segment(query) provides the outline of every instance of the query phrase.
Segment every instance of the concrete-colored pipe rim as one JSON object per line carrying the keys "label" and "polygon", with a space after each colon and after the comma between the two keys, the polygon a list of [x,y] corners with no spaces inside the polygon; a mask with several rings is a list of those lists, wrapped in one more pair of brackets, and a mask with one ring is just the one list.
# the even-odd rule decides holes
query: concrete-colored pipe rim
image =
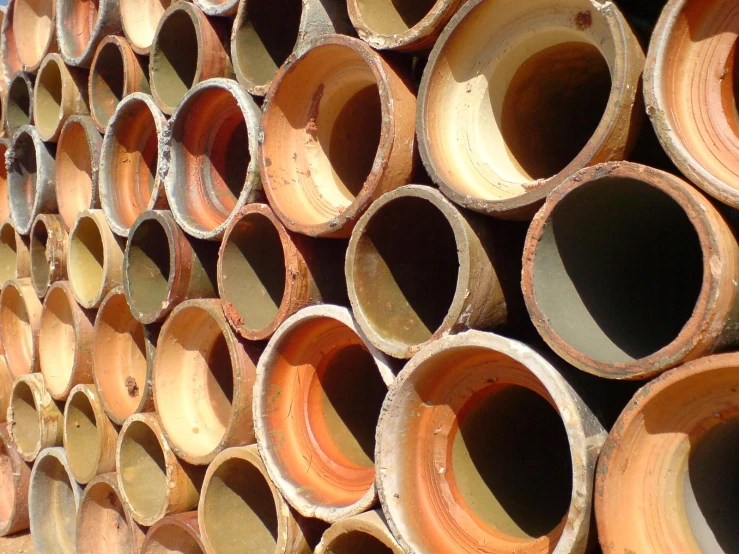
{"label": "concrete-colored pipe rim", "polygon": [[[406,552],[460,554],[483,543],[489,552],[520,552],[585,553],[589,537],[594,473],[598,452],[607,435],[597,420],[558,371],[527,345],[489,333],[469,331],[457,335],[444,337],[424,348],[404,367],[387,395],[379,422],[375,458],[378,469],[378,494],[391,531]],[[523,456],[513,454],[516,460],[505,469],[506,480],[492,484],[488,481],[503,468],[493,468],[485,476],[473,460],[488,463],[499,458],[470,453],[476,431],[481,432],[476,445],[489,445],[496,427],[509,430],[508,435],[497,435],[497,448],[532,448],[531,433],[539,433],[539,439],[552,441]],[[511,515],[510,494],[533,481],[537,483],[531,494],[514,495],[524,511]],[[549,469],[536,474],[521,461],[537,459]],[[522,420],[537,422],[526,432],[507,425]],[[466,418],[475,413],[486,418],[471,418],[478,426],[461,428]],[[499,404],[504,411],[498,415],[479,408],[496,408]],[[493,396],[507,391],[510,397]]]}
{"label": "concrete-colored pipe rim", "polygon": [[[375,465],[362,440],[371,442],[375,427],[372,419],[394,376],[389,359],[369,343],[347,308],[331,305],[306,307],[286,320],[272,337],[259,361],[253,397],[254,424],[259,451],[273,483],[290,504],[303,516],[317,518],[331,523],[366,510],[376,503]],[[366,436],[356,437],[354,431],[364,432],[349,426],[336,408],[329,409],[320,402],[326,388],[322,381],[331,363],[337,360],[352,368],[352,377],[363,378],[351,390],[343,383],[342,394],[355,410],[360,406],[372,426]],[[344,429],[351,439],[342,439],[343,445],[336,442],[341,432],[331,432],[333,428]],[[340,372],[328,374],[335,380],[342,376]],[[283,436],[285,440],[275,441],[274,436]],[[329,404],[340,400],[334,395]]]}
{"label": "concrete-colored pipe rim", "polygon": [[164,131],[158,171],[165,185],[170,206],[177,222],[189,235],[202,239],[218,240],[245,205],[262,198],[262,187],[257,159],[260,110],[250,95],[234,80],[218,78],[205,81],[196,85],[185,95]]}
{"label": "concrete-colored pipe rim", "polygon": [[403,550],[392,535],[380,510],[374,510],[343,519],[333,524],[323,535],[315,550],[315,554],[405,554]]}
{"label": "concrete-colored pipe rim", "polygon": [[[273,209],[289,230],[313,236],[348,238],[355,222],[373,201],[386,192],[408,183],[413,172],[415,160],[415,94],[406,82],[404,74],[398,72],[363,41],[345,36],[331,35],[309,43],[302,55],[292,54],[277,73],[265,98],[260,132],[259,161],[265,191]],[[341,156],[341,152],[352,152],[351,158]],[[357,136],[362,138],[361,144],[356,144]],[[335,156],[328,155],[333,148]]]}
{"label": "concrete-colored pipe rim", "polygon": [[6,536],[29,528],[28,504],[29,488],[31,470],[18,453],[13,442],[4,426],[0,426],[0,466],[3,470],[0,489],[0,495],[3,499],[4,508],[0,516],[0,536]]}
{"label": "concrete-colored pipe rim", "polygon": [[[53,213],[57,211],[54,175],[54,147],[44,143],[35,126],[25,125],[20,128],[13,137],[11,147],[7,150],[5,159],[7,169],[11,216],[18,232],[23,235],[29,235],[34,218],[40,213]],[[30,205],[28,199],[32,200]]]}
{"label": "concrete-colored pipe rim", "polygon": [[29,278],[11,280],[6,282],[0,294],[0,341],[3,345],[8,367],[15,378],[38,370],[38,336],[42,308],[42,304],[36,295]]}
{"label": "concrete-colored pipe rim", "polygon": [[189,512],[184,514],[180,514],[163,518],[150,528],[146,536],[140,554],[177,554],[177,552],[186,552],[190,554],[205,554],[206,550],[200,535],[197,512]]}
{"label": "concrete-colored pipe rim", "polygon": [[38,297],[43,299],[52,284],[66,278],[66,251],[68,235],[60,216],[47,214],[38,214],[32,226],[30,236],[31,278],[34,289]]}
{"label": "concrete-colored pipe rim", "polygon": [[121,20],[123,32],[131,47],[137,55],[149,56],[159,22],[165,11],[173,1],[181,1],[179,0],[119,0]]}
{"label": "concrete-colored pipe rim", "polygon": [[16,72],[4,91],[4,114],[3,125],[9,137],[12,137],[22,126],[33,124],[34,120],[33,118],[32,101],[34,85],[34,76],[22,71]]}
{"label": "concrete-colored pipe rim", "polygon": [[737,530],[731,519],[721,520],[720,510],[730,515],[737,500],[729,491],[736,490],[736,447],[739,428],[737,385],[739,381],[739,355],[723,354],[699,359],[668,372],[643,387],[625,408],[612,430],[603,448],[598,466],[595,488],[595,512],[602,549],[605,554],[628,551],[664,554],[678,551],[687,554],[730,552],[736,544]]}
{"label": "concrete-colored pipe rim", "polygon": [[12,19],[12,34],[15,44],[15,49],[24,71],[35,74],[39,69],[45,57],[48,53],[57,51],[57,45],[55,29],[56,15],[56,1],[49,1],[37,4],[32,0],[14,0]]}
{"label": "concrete-colored pipe rim", "polygon": [[144,539],[144,530],[134,520],[130,511],[122,501],[115,473],[107,473],[95,477],[85,488],[80,504],[76,522],[76,554],[138,554]]}
{"label": "concrete-colored pipe rim", "polygon": [[9,139],[3,138],[0,141],[0,221],[6,221],[10,216],[10,205],[8,181],[7,166],[3,163],[7,152],[11,147],[11,143]]}
{"label": "concrete-colored pipe rim", "polygon": [[4,287],[7,282],[14,279],[30,278],[31,274],[30,265],[30,248],[27,237],[21,236],[17,231],[11,219],[6,219],[0,225],[0,288]]}
{"label": "concrete-colored pipe rim", "polygon": [[[10,398],[14,381],[14,378],[7,365],[7,363],[4,354],[0,354],[0,423],[6,422],[7,416],[7,409],[9,405]],[[0,429],[2,429],[3,425],[0,425]]]}
{"label": "concrete-colored pipe rim", "polygon": [[68,65],[78,67],[90,67],[98,45],[106,36],[115,34],[121,31],[119,0],[99,0],[93,4],[76,0],[51,0],[56,2],[56,33],[60,54]]}
{"label": "concrete-colored pipe rim", "polygon": [[28,462],[33,462],[45,448],[61,446],[63,442],[63,415],[45,387],[43,376],[39,372],[18,376],[13,385],[7,413],[8,431],[18,451],[23,459]]}
{"label": "concrete-colored pipe rim", "polygon": [[224,17],[229,16],[235,16],[239,4],[239,0],[193,0],[193,3],[199,8],[208,16],[220,16]]}
{"label": "concrete-colored pipe rim", "polygon": [[9,0],[7,5],[5,14],[0,27],[0,50],[3,54],[0,61],[2,72],[2,80],[6,86],[10,84],[14,76],[17,72],[22,70],[22,66],[16,47],[13,29],[14,10],[16,0]]}
{"label": "concrete-colored pipe rim", "polygon": [[82,496],[82,489],[75,481],[70,471],[64,448],[56,447],[43,450],[36,461],[31,472],[29,495],[29,512],[31,535],[35,551],[39,554],[76,554],[76,527],[77,515]]}
{"label": "concrete-colored pipe rim", "polygon": [[613,2],[594,0],[472,0],[464,4],[443,31],[429,58],[420,87],[417,120],[419,150],[430,177],[449,198],[468,209],[506,218],[530,219],[544,198],[565,179],[581,168],[600,162],[623,159],[630,152],[642,121],[639,83],[645,56],[626,20]]}
{"label": "concrete-colored pipe rim", "polygon": [[72,229],[79,213],[85,210],[100,208],[98,188],[99,167],[102,143],[102,139],[90,117],[75,115],[67,119],[61,133],[57,144],[55,170],[56,196],[58,208],[64,227],[68,231]]}
{"label": "concrete-colored pipe rim", "polygon": [[[583,370],[602,377],[621,379],[643,379],[737,341],[732,330],[737,293],[736,286],[739,247],[723,217],[701,193],[677,177],[658,170],[626,162],[612,162],[581,170],[552,193],[531,224],[526,241],[522,279],[525,300],[534,325],[545,340],[565,360]],[[603,225],[608,213],[618,213],[621,222],[629,213],[638,234],[629,247],[633,262],[625,255],[616,256],[617,240],[625,235],[610,232],[619,224]],[[585,263],[596,259],[598,251],[618,257],[619,289],[605,283],[614,270],[602,257],[600,263]],[[570,246],[577,246],[582,254],[591,243],[579,237],[572,240],[573,232],[603,243],[578,263]],[[630,300],[634,305],[617,318],[617,307],[629,305],[626,298],[617,296],[619,290],[645,291]],[[659,228],[680,229],[680,240],[659,234]],[[601,287],[597,306],[586,293],[599,283]],[[648,268],[661,282],[653,289],[642,268]],[[634,310],[644,304],[652,308],[641,317],[634,317]],[[634,326],[642,320],[651,322],[646,335]],[[571,299],[570,309],[552,307],[565,299]],[[608,194],[612,204],[591,204]],[[557,213],[567,213],[559,228],[555,226]],[[631,188],[629,198],[617,199],[627,185]],[[634,280],[630,286],[626,281],[629,267]],[[632,200],[638,193],[643,197],[640,205]],[[670,275],[672,286],[666,286],[664,275]],[[624,201],[620,210],[612,208],[617,201]],[[569,232],[568,222],[579,221]],[[659,223],[640,231],[650,221]],[[635,244],[643,248],[631,254]],[[673,288],[682,294],[669,296]],[[568,322],[562,316],[575,313]],[[600,218],[590,215],[600,209]],[[639,208],[649,202],[650,210]],[[611,273],[602,273],[601,268],[609,268]],[[674,222],[674,228],[661,219]],[[543,276],[538,287],[537,275]]]}
{"label": "concrete-colored pipe rim", "polygon": [[158,332],[157,327],[147,327],[135,319],[126,300],[123,289],[120,285],[112,290],[100,304],[94,326],[93,367],[94,380],[98,390],[103,408],[110,419],[117,425],[122,425],[133,413],[154,411],[152,388],[153,362],[156,349],[155,345]]}

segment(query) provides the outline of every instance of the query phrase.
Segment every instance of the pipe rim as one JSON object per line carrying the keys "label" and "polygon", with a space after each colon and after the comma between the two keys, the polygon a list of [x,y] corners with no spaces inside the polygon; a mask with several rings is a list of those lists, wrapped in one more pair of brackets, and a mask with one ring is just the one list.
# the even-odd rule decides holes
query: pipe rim
{"label": "pipe rim", "polygon": [[[353,534],[368,535],[380,543],[387,550],[387,554],[404,554],[403,550],[393,537],[380,510],[372,510],[340,520],[329,527],[323,534],[320,541],[315,550],[315,554],[332,554],[334,542],[347,535]],[[340,549],[341,554],[347,554],[347,550]]]}
{"label": "pipe rim", "polygon": [[[34,122],[32,97],[33,99],[34,81],[34,76],[20,70],[17,71],[9,82],[4,92],[5,100],[5,106],[3,124],[9,137],[12,137],[19,129],[25,125],[32,125]],[[17,94],[22,94],[22,100],[28,104],[19,107],[21,114],[21,121],[14,120],[14,122],[11,126],[10,119],[11,106],[19,106]],[[14,92],[17,96],[12,96]]]}
{"label": "pipe rim", "polygon": [[[134,52],[139,55],[144,56],[149,56],[159,20],[163,14],[166,8],[162,7],[162,4],[167,3],[167,0],[163,2],[148,2],[146,1],[132,4],[130,0],[119,0],[121,23],[123,34]],[[146,12],[146,8],[152,5],[156,7],[161,7],[161,11],[157,10],[158,13],[153,15],[156,21],[147,20],[147,30],[150,34],[148,44],[145,43],[147,39],[142,37],[142,32],[138,29],[143,26],[142,22],[138,19],[133,21],[130,15],[132,11],[140,16],[142,11]]]}
{"label": "pipe rim", "polygon": [[[7,321],[3,321],[0,325],[0,342],[5,346],[4,351],[8,367],[12,375],[17,378],[23,375],[32,374],[36,371],[38,364],[38,335],[40,319],[41,304],[31,286],[30,279],[13,279],[6,282],[0,293],[0,320],[5,320],[5,310],[9,309],[15,314],[15,308],[6,306],[11,302],[21,302],[17,307],[23,309],[25,313],[17,313],[23,330],[14,329],[12,334],[6,337],[9,325]],[[17,356],[18,351],[8,346],[9,344],[20,345],[21,355]],[[14,294],[14,298],[9,297]]]}
{"label": "pipe rim", "polygon": [[[78,384],[72,388],[65,403],[63,430],[63,443],[72,475],[81,485],[91,484],[96,478],[101,460],[104,437],[104,425],[106,416],[101,407],[98,392],[89,384]],[[94,452],[87,451],[80,454],[84,457],[93,457],[92,471],[83,471],[69,447],[70,440],[68,430],[72,426],[70,410],[77,396],[84,397],[94,415],[95,437]]]}
{"label": "pipe rim", "polygon": [[121,30],[118,2],[108,0],[97,0],[97,13],[94,26],[90,31],[90,38],[83,48],[79,49],[74,44],[75,40],[74,29],[70,29],[69,10],[73,12],[78,0],[54,0],[56,4],[56,34],[59,51],[65,63],[74,67],[89,67],[98,45],[105,34]]}
{"label": "pipe rim", "polygon": [[[203,542],[200,535],[198,522],[194,512],[190,512],[183,514],[166,516],[154,524],[152,526],[147,533],[141,549],[141,554],[151,554],[151,545],[156,543],[158,534],[164,532],[169,528],[176,528],[177,532],[186,534],[191,540],[191,545],[196,545],[202,552],[206,552]],[[187,552],[193,552],[193,554],[200,554],[192,550],[187,550]]]}
{"label": "pipe rim", "polygon": [[235,15],[239,4],[239,0],[225,0],[221,1],[215,0],[193,0],[194,4],[204,12],[208,16],[231,16]]}
{"label": "pipe rim", "polygon": [[[10,205],[7,168],[4,162],[7,152],[11,147],[11,143],[10,139],[4,138],[0,138],[0,221],[4,221],[10,218]],[[0,128],[2,128],[2,124],[0,121]]]}
{"label": "pipe rim", "polygon": [[[40,52],[35,53],[34,57],[22,48],[18,48],[18,34],[14,32],[19,16],[15,8],[18,7],[16,3],[21,0],[15,0],[12,18],[13,35],[15,44],[15,49],[22,66],[23,71],[35,74],[39,69],[45,57],[49,52],[53,52],[57,50],[56,39],[56,1],[52,1],[47,3],[50,8],[50,14],[43,14],[49,16],[49,25],[48,34]],[[33,22],[34,31],[38,25],[38,19],[44,19],[37,16],[37,20]],[[21,17],[26,14],[21,13]]]}
{"label": "pipe rim", "polygon": [[[33,287],[38,297],[42,300],[52,285],[66,276],[66,244],[67,234],[63,227],[61,218],[57,215],[43,214],[38,214],[34,220],[31,229],[30,238],[31,278]],[[45,243],[37,238],[41,225],[47,237]]]}

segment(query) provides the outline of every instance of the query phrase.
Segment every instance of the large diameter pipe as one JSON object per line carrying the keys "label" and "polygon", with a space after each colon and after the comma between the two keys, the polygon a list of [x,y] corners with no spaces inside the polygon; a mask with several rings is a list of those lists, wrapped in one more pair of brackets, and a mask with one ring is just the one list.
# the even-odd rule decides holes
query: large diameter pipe
{"label": "large diameter pipe", "polygon": [[388,359],[368,343],[348,310],[337,306],[325,305],[305,308],[287,320],[272,337],[259,362],[254,390],[254,422],[259,450],[272,482],[297,512],[306,517],[313,517],[332,523],[342,518],[363,512],[376,503],[374,451],[376,425],[387,388],[394,378]]}
{"label": "large diameter pipe", "polygon": [[138,217],[131,228],[124,256],[123,271],[124,291],[132,313],[140,322],[147,324],[164,319],[176,305],[187,299],[216,297],[217,246],[209,242],[187,237],[177,224],[169,211],[146,211]]}
{"label": "large diameter pipe", "polygon": [[736,107],[739,100],[739,66],[736,51],[736,36],[739,31],[739,25],[734,12],[736,5],[730,0],[719,0],[707,3],[690,0],[670,0],[664,8],[652,34],[644,77],[644,91],[648,113],[663,148],[681,172],[708,194],[733,207],[739,207],[739,128],[736,123]]}
{"label": "large diameter pipe", "polygon": [[324,534],[320,542],[315,549],[315,554],[401,554],[405,552],[396,541],[387,526],[386,521],[380,510],[374,510],[340,520],[332,525]]}
{"label": "large diameter pipe", "polygon": [[264,102],[260,137],[259,162],[265,191],[274,211],[291,231],[315,236],[348,237],[355,222],[371,203],[385,192],[410,182],[415,164],[415,93],[408,84],[404,72],[383,58],[362,41],[349,37],[334,35],[312,42],[310,48],[300,56],[293,55],[277,73]]}
{"label": "large diameter pipe", "polygon": [[66,267],[66,251],[68,240],[68,235],[60,216],[48,214],[40,214],[35,218],[30,235],[31,278],[34,289],[39,298],[43,298],[52,284],[66,278],[67,274]]}
{"label": "large diameter pipe", "polygon": [[375,459],[378,470],[378,493],[391,530],[405,552],[451,554],[472,552],[484,545],[485,552],[505,554],[510,552],[568,554],[583,554],[587,549],[591,531],[591,507],[595,463],[607,433],[564,377],[540,355],[522,343],[488,333],[469,331],[457,335],[444,337],[424,348],[406,365],[391,388],[383,406],[378,429]]}
{"label": "large diameter pipe", "polygon": [[38,370],[39,365],[38,352],[38,342],[42,305],[33,289],[30,279],[17,279],[6,282],[0,294],[0,342],[3,346],[8,367],[14,377],[32,373]]}
{"label": "large diameter pipe", "polygon": [[0,288],[5,286],[8,281],[16,279],[30,278],[31,274],[30,263],[30,245],[27,238],[20,235],[17,231],[11,219],[6,219],[0,225]]}
{"label": "large diameter pipe", "polygon": [[[154,381],[153,388],[155,404],[172,450],[182,459],[192,464],[207,465],[223,448],[254,443],[254,433],[252,415],[252,387],[254,383],[259,349],[256,345],[240,340],[230,327],[224,315],[220,300],[189,300],[176,307],[165,322],[159,335],[154,363]],[[196,357],[192,352],[201,352]]]}
{"label": "large diameter pipe", "polygon": [[725,220],[704,196],[676,176],[635,164],[613,162],[580,171],[554,192],[533,220],[526,242],[523,271],[523,290],[529,312],[540,334],[560,356],[580,369],[606,378],[639,379],[651,377],[666,369],[738,342],[736,330],[737,284],[739,280],[739,247]]}
{"label": "large diameter pipe", "polygon": [[68,463],[63,447],[45,449],[40,455],[33,467],[30,480],[29,509],[31,535],[36,554],[76,554],[76,527],[77,515],[82,495],[82,489],[75,481],[70,472]]}
{"label": "large diameter pipe", "polygon": [[23,70],[30,73],[36,73],[49,52],[57,52],[57,46],[55,30],[56,14],[56,1],[38,2],[34,0],[14,0],[14,5],[12,17],[12,33],[15,43],[15,49],[22,65]]}
{"label": "large diameter pipe", "polygon": [[53,0],[56,4],[56,33],[60,53],[66,63],[71,66],[89,68],[98,45],[106,36],[118,34],[121,30],[119,0],[99,0],[95,2],[91,2],[80,0]]}
{"label": "large diameter pipe", "polygon": [[197,511],[165,517],[155,524],[148,532],[141,550],[141,554],[205,554],[205,549],[200,534]]}
{"label": "large diameter pipe", "polygon": [[236,81],[225,79],[212,79],[196,86],[185,95],[167,126],[164,136],[162,153],[159,164],[159,170],[165,184],[170,205],[178,224],[189,234],[197,238],[216,240],[222,237],[227,227],[245,205],[262,198],[262,189],[257,159],[257,138],[259,131],[260,110],[250,95]]}
{"label": "large diameter pipe", "polygon": [[417,120],[419,149],[428,173],[441,190],[455,202],[467,208],[509,219],[530,219],[549,193],[577,170],[596,163],[624,159],[632,148],[644,117],[639,85],[645,57],[637,40],[615,3],[586,0],[473,0],[465,3],[446,27],[430,55],[420,87]]}
{"label": "large diameter pipe", "polygon": [[724,354],[699,359],[668,372],[642,388],[625,408],[604,445],[598,467],[595,491],[595,511],[600,541],[604,554],[631,552],[702,554],[732,552],[739,543],[736,520],[731,514],[736,514],[738,480],[736,469],[739,438],[739,355]]}
{"label": "large diameter pipe", "polygon": [[3,509],[0,513],[0,536],[6,536],[27,529],[29,525],[28,507],[29,487],[31,472],[30,468],[21,457],[17,451],[13,442],[4,426],[0,426],[0,487],[0,497]]}
{"label": "large diameter pipe", "polygon": [[3,124],[9,137],[12,137],[22,126],[33,124],[34,120],[32,99],[34,86],[34,76],[22,71],[20,71],[14,74],[7,87],[4,98],[4,117]]}
{"label": "large diameter pipe", "polygon": [[9,0],[6,6],[5,14],[0,27],[0,51],[2,54],[0,61],[0,67],[2,71],[2,81],[5,86],[9,85],[16,73],[22,69],[22,64],[19,57],[15,42],[13,27],[13,23],[16,0]]}
{"label": "large diameter pipe", "polygon": [[10,140],[4,138],[0,140],[0,221],[6,221],[10,216],[10,205],[7,168],[4,163],[7,151],[11,146]]}

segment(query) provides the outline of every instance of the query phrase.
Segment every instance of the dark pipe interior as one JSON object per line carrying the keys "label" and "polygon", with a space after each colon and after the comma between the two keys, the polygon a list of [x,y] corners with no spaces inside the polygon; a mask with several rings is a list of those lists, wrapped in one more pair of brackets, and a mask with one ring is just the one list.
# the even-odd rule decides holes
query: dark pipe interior
{"label": "dark pipe interior", "polygon": [[19,382],[15,388],[15,394],[13,395],[11,404],[13,412],[13,437],[19,448],[24,452],[34,452],[40,439],[40,420],[39,416],[31,388],[24,382]]}
{"label": "dark pipe interior", "polygon": [[30,124],[31,104],[31,92],[26,81],[22,77],[18,76],[12,80],[8,93],[8,100],[6,108],[6,114],[8,130],[12,134],[19,128],[24,125]]}
{"label": "dark pipe interior", "polygon": [[93,96],[91,100],[91,107],[94,111],[98,122],[102,125],[106,125],[113,114],[118,104],[123,99],[125,80],[125,74],[124,63],[121,51],[115,43],[110,42],[105,44],[98,54],[95,66],[92,75],[91,92]]}
{"label": "dark pipe interior", "polygon": [[207,379],[208,398],[214,414],[218,420],[224,427],[228,427],[233,414],[232,409],[234,384],[233,377],[233,368],[226,338],[223,334],[218,334],[211,345],[207,359],[208,374]]}
{"label": "dark pipe interior", "polygon": [[156,87],[157,94],[167,106],[175,107],[193,85],[197,69],[199,44],[194,24],[188,13],[182,10],[170,14],[167,19],[163,22],[158,35],[158,41],[152,50],[151,71],[151,78]]}
{"label": "dark pipe interior", "polygon": [[45,285],[49,283],[50,275],[50,270],[46,256],[46,250],[48,238],[48,232],[46,226],[42,220],[38,220],[32,229],[30,254],[31,252],[31,264],[34,283]]}
{"label": "dark pipe interior", "polygon": [[52,129],[57,123],[61,115],[63,88],[61,71],[59,66],[56,62],[52,61],[44,66],[38,77],[38,82],[35,88],[35,111],[34,113],[36,124],[43,127],[46,130]]}
{"label": "dark pipe interior", "polygon": [[373,536],[360,531],[353,531],[341,535],[331,542],[328,548],[328,552],[332,554],[392,554],[393,550]]}
{"label": "dark pipe interior", "polygon": [[31,212],[34,202],[36,192],[37,162],[35,145],[31,136],[24,132],[17,139],[13,147],[13,162],[10,170],[21,178],[21,188],[15,190],[11,201],[15,214],[20,215],[20,219],[27,221],[31,218]]}
{"label": "dark pipe interior", "polygon": [[357,0],[357,6],[366,25],[374,32],[386,35],[396,35],[408,30],[417,24],[430,12],[437,0]]}

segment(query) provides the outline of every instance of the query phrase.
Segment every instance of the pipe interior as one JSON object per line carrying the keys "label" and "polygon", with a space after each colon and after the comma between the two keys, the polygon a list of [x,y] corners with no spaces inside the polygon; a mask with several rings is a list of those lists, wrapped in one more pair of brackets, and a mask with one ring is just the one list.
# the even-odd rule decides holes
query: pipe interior
{"label": "pipe interior", "polygon": [[34,110],[35,123],[42,135],[52,135],[62,117],[62,101],[63,93],[62,74],[59,64],[52,58],[39,72],[35,89]]}
{"label": "pipe interior", "polygon": [[65,289],[58,287],[53,287],[48,293],[44,303],[39,332],[39,356],[46,386],[53,394],[61,394],[68,389],[74,368],[77,347],[76,338],[75,306],[71,305]]}
{"label": "pipe interior", "polygon": [[9,366],[16,372],[29,372],[33,356],[33,332],[24,300],[18,288],[14,286],[6,286],[3,291],[0,306],[0,326],[6,358]]}
{"label": "pipe interior", "polygon": [[36,192],[37,167],[36,146],[30,134],[23,132],[17,138],[12,146],[13,161],[10,170],[21,183],[20,187],[14,186],[10,200],[13,210],[16,224],[21,225],[32,218]]}
{"label": "pipe interior", "polygon": [[557,206],[547,222],[533,262],[534,300],[545,315],[551,328],[564,342],[585,355],[604,363],[622,363],[649,356],[674,341],[691,316],[701,291],[703,278],[703,253],[697,232],[683,208],[667,194],[643,182],[631,179],[606,177],[582,186],[568,194]]}
{"label": "pipe interior", "polygon": [[74,473],[78,476],[86,476],[90,479],[96,474],[102,446],[98,433],[97,420],[94,410],[89,398],[82,391],[77,391],[68,402],[64,422],[66,439],[65,446],[70,466],[74,469]]}
{"label": "pipe interior", "polygon": [[148,49],[152,44],[158,23],[164,13],[173,0],[120,0],[120,6],[121,20],[127,36],[133,45],[141,49]]}
{"label": "pipe interior", "polygon": [[69,242],[69,279],[77,295],[85,301],[90,302],[95,300],[103,288],[105,277],[105,256],[103,240],[96,221],[91,217],[81,217],[71,235]]}
{"label": "pipe interior", "polygon": [[302,0],[262,0],[248,2],[244,20],[234,33],[232,45],[237,69],[248,82],[255,86],[264,86],[269,84],[277,71],[292,52],[297,42],[302,11]]}
{"label": "pipe interior", "polygon": [[70,477],[60,460],[54,456],[48,455],[37,461],[34,471],[30,502],[34,505],[34,539],[43,545],[42,552],[75,552],[75,539],[77,506]]}
{"label": "pipe interior", "polygon": [[[7,174],[7,168],[5,164],[6,155],[8,148],[7,143],[0,143],[0,216],[3,221],[10,216],[9,193]],[[0,119],[0,130],[2,127],[2,119]]]}
{"label": "pipe interior", "polygon": [[241,554],[244,548],[244,536],[248,537],[249,549],[254,552],[273,553],[277,547],[278,535],[278,516],[273,494],[265,476],[249,461],[237,458],[231,458],[220,465],[213,474],[204,493],[203,508],[203,523],[214,551],[220,554]]}
{"label": "pipe interior", "polygon": [[13,461],[8,450],[8,446],[5,440],[0,439],[0,528],[6,528],[9,521],[13,515],[15,510],[16,498]]}
{"label": "pipe interior", "polygon": [[385,340],[410,346],[427,341],[442,324],[451,306],[457,287],[459,268],[459,258],[454,230],[442,212],[430,202],[422,198],[400,197],[381,207],[369,221],[357,244],[353,267],[354,289],[363,314],[375,331]]}
{"label": "pipe interior", "polygon": [[9,134],[12,136],[20,127],[31,123],[31,91],[26,81],[20,75],[12,80],[7,94],[6,113],[6,121]]}
{"label": "pipe interior", "polygon": [[203,550],[194,536],[186,530],[178,525],[172,524],[168,524],[160,527],[152,534],[146,549],[141,554],[204,554]]}
{"label": "pipe interior", "polygon": [[233,305],[243,321],[243,326],[250,330],[260,330],[270,325],[277,315],[283,300],[286,276],[286,262],[283,247],[278,230],[269,218],[259,213],[251,213],[242,218],[232,230],[224,247],[220,262],[221,266],[222,297],[224,301]]}
{"label": "pipe interior", "polygon": [[157,42],[152,49],[151,66],[152,87],[156,89],[158,96],[164,104],[173,108],[178,105],[180,101],[187,92],[195,83],[195,78],[198,72],[199,54],[200,47],[194,21],[186,10],[180,10],[170,13],[166,19],[162,21],[157,38]]}
{"label": "pipe interior", "polygon": [[120,473],[124,492],[132,508],[140,515],[147,518],[154,518],[163,510],[168,492],[167,472],[163,450],[156,434],[146,423],[139,421],[132,421],[126,430],[120,444],[119,465],[118,469]]}
{"label": "pipe interior", "polygon": [[42,60],[53,37],[55,30],[54,19],[55,3],[44,0],[19,0],[14,4],[13,23],[13,33],[18,54],[22,62],[27,65],[34,65]]}
{"label": "pipe interior", "polygon": [[46,251],[48,239],[48,231],[46,225],[42,219],[38,219],[32,228],[30,244],[31,267],[33,283],[44,286],[48,286],[50,278],[50,270],[46,255]]}
{"label": "pipe interior", "polygon": [[393,554],[393,550],[380,540],[374,536],[359,530],[354,530],[347,533],[343,533],[337,537],[328,545],[327,552],[331,554]]}
{"label": "pipe interior", "polygon": [[92,156],[85,129],[82,123],[74,121],[66,125],[58,142],[56,158],[56,193],[59,212],[68,228],[72,228],[77,215],[81,211],[93,207]]}
{"label": "pipe interior", "polygon": [[59,41],[64,44],[65,50],[69,52],[73,57],[78,57],[82,55],[93,37],[93,33],[95,29],[100,9],[100,0],[86,0],[82,1],[76,1],[62,2],[59,4],[62,8],[61,12],[56,15],[64,21],[62,36],[58,37]]}
{"label": "pipe interior", "polygon": [[122,503],[115,489],[107,483],[99,481],[86,490],[86,499],[81,508],[79,520],[77,554],[128,554],[132,553],[131,532]]}
{"label": "pipe interior", "polygon": [[153,218],[142,221],[136,228],[134,233],[130,236],[126,259],[126,270],[130,299],[135,309],[144,314],[151,314],[159,311],[167,304],[170,286],[171,259],[170,250],[170,238],[165,229],[159,221]]}
{"label": "pipe interior", "polygon": [[407,31],[419,23],[433,8],[437,0],[356,0],[356,5],[364,23],[372,32],[389,36],[400,34]]}
{"label": "pipe interior", "polygon": [[92,69],[90,90],[91,94],[90,105],[99,124],[106,127],[110,119],[114,113],[117,106],[124,96],[125,88],[125,69],[122,51],[115,42],[107,42],[97,54],[96,63]]}
{"label": "pipe interior", "polygon": [[27,453],[34,452],[38,446],[41,437],[40,428],[41,423],[34,396],[30,386],[24,382],[19,382],[15,385],[14,392],[12,395],[10,404],[13,411],[13,427],[12,434],[15,442],[22,452]]}
{"label": "pipe interior", "polygon": [[7,223],[0,227],[0,286],[3,286],[7,281],[16,278],[17,258],[17,253],[16,234],[11,224]]}

